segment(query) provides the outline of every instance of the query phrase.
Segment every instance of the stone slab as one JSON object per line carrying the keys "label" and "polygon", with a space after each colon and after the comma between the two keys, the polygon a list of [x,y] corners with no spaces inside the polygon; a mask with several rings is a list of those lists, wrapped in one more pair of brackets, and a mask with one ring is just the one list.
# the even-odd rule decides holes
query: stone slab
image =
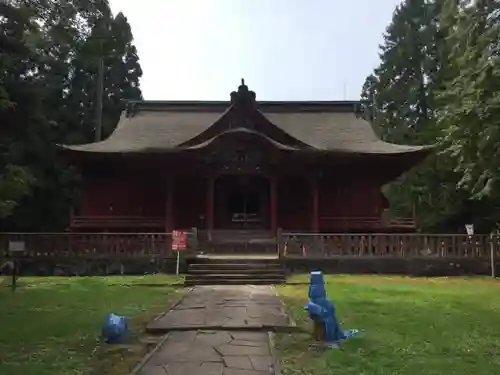
{"label": "stone slab", "polygon": [[261,329],[286,327],[295,326],[290,321],[276,292],[272,286],[264,285],[230,285],[220,286],[197,286],[187,293],[181,302],[164,315],[147,325],[147,331],[153,333],[167,332],[173,330],[220,329]]}
{"label": "stone slab", "polygon": [[[158,350],[150,357],[136,375],[274,375],[273,360],[267,332],[201,331],[175,331],[170,333],[168,338]],[[242,341],[246,345],[241,345]]]}

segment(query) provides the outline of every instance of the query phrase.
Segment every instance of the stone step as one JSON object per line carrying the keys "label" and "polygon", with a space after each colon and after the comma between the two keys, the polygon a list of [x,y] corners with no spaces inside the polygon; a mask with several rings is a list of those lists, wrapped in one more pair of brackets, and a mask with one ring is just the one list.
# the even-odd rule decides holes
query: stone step
{"label": "stone step", "polygon": [[217,279],[209,280],[202,279],[190,280],[191,281],[186,280],[184,286],[207,285],[269,285],[282,284],[286,280],[278,278],[266,279],[255,278],[233,279],[229,280],[222,278]]}
{"label": "stone step", "polygon": [[286,272],[281,268],[265,268],[261,269],[249,268],[191,268],[187,269],[189,274],[197,275],[206,274],[233,274],[237,273],[257,275],[262,274],[268,274],[272,273],[277,274],[283,274]]}
{"label": "stone step", "polygon": [[187,274],[185,280],[185,285],[214,285],[221,284],[228,285],[232,284],[236,285],[247,284],[279,284],[284,282],[286,278],[285,271],[278,259],[272,258],[240,259],[242,258],[224,259],[197,258],[193,263],[189,264]]}
{"label": "stone step", "polygon": [[232,264],[257,265],[280,264],[280,260],[273,256],[269,256],[263,255],[260,257],[251,258],[251,257],[245,258],[235,255],[200,255],[193,260],[193,264]]}
{"label": "stone step", "polygon": [[286,281],[286,276],[282,273],[280,274],[263,274],[259,275],[253,274],[208,274],[196,275],[188,274],[185,278],[185,285],[201,285],[232,284],[279,284]]}
{"label": "stone step", "polygon": [[279,273],[273,272],[275,273],[265,273],[257,274],[238,272],[240,273],[236,273],[221,273],[199,274],[194,274],[188,273],[185,277],[186,280],[193,279],[198,279],[205,278],[203,279],[220,278],[231,279],[248,278],[255,279],[260,278],[264,279],[265,278],[284,278],[285,276],[284,272]]}
{"label": "stone step", "polygon": [[202,270],[225,269],[235,270],[246,269],[263,270],[272,269],[282,269],[282,266],[279,264],[236,264],[230,263],[224,264],[226,263],[204,264],[193,263],[189,265],[189,269],[196,270]]}

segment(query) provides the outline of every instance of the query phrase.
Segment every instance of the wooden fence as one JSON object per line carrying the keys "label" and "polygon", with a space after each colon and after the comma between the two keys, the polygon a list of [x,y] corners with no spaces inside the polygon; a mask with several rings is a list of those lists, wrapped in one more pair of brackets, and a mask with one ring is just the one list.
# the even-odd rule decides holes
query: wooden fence
{"label": "wooden fence", "polygon": [[[289,272],[306,272],[311,269],[322,269],[326,272],[355,273],[397,273],[419,275],[495,274],[495,269],[500,267],[500,236],[477,235],[472,236],[449,234],[335,234],[289,233],[279,231],[272,238],[249,245],[239,242],[229,246],[233,254],[270,254],[269,250],[280,257]],[[117,273],[126,274],[138,274],[164,272],[173,272],[176,268],[176,259],[171,249],[172,233],[0,233],[0,260],[14,257],[19,259],[22,273],[28,275],[101,275]],[[193,248],[211,254],[228,254],[228,247],[216,243],[209,249],[204,242],[203,234],[193,230],[190,234],[195,242]],[[25,250],[12,253],[13,246]]]}
{"label": "wooden fence", "polygon": [[[472,258],[489,258],[493,255],[500,259],[500,236],[477,235],[470,237],[466,235],[444,234],[326,234],[279,232],[275,239],[276,253],[288,258],[371,257],[382,257],[405,258],[411,257]],[[24,256],[33,257],[45,257],[49,256],[64,257],[126,257],[171,256],[171,233],[4,233],[0,233],[0,256],[9,257],[9,242],[23,241],[25,249]],[[245,253],[244,245],[239,252]]]}
{"label": "wooden fence", "polygon": [[35,258],[48,257],[79,258],[99,258],[171,256],[171,233],[54,233],[0,233],[0,256],[7,257],[11,255],[9,251],[9,244],[16,243],[21,243],[25,250],[19,254],[25,257]]}
{"label": "wooden fence", "polygon": [[430,257],[453,258],[461,257],[468,258],[488,258],[492,256],[500,256],[499,236],[479,235],[470,236],[457,234],[323,234],[301,233],[282,233],[279,240],[280,246],[280,255],[291,258],[303,257],[312,258],[345,257],[394,257],[398,258],[419,257]]}

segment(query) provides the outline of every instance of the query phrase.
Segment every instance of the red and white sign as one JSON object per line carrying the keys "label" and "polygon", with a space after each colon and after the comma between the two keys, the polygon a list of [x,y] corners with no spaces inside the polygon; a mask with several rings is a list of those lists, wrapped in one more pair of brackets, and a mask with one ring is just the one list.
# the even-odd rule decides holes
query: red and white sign
{"label": "red and white sign", "polygon": [[188,236],[187,235],[187,231],[183,230],[173,230],[172,233],[172,250],[175,251],[182,251],[187,249],[187,240]]}

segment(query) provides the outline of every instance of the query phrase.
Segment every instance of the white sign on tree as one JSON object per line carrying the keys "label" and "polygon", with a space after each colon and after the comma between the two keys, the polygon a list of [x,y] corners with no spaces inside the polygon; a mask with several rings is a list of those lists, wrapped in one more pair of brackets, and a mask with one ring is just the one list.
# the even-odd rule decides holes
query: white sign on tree
{"label": "white sign on tree", "polygon": [[474,225],[472,224],[466,224],[465,226],[466,232],[468,236],[473,236],[474,234]]}

